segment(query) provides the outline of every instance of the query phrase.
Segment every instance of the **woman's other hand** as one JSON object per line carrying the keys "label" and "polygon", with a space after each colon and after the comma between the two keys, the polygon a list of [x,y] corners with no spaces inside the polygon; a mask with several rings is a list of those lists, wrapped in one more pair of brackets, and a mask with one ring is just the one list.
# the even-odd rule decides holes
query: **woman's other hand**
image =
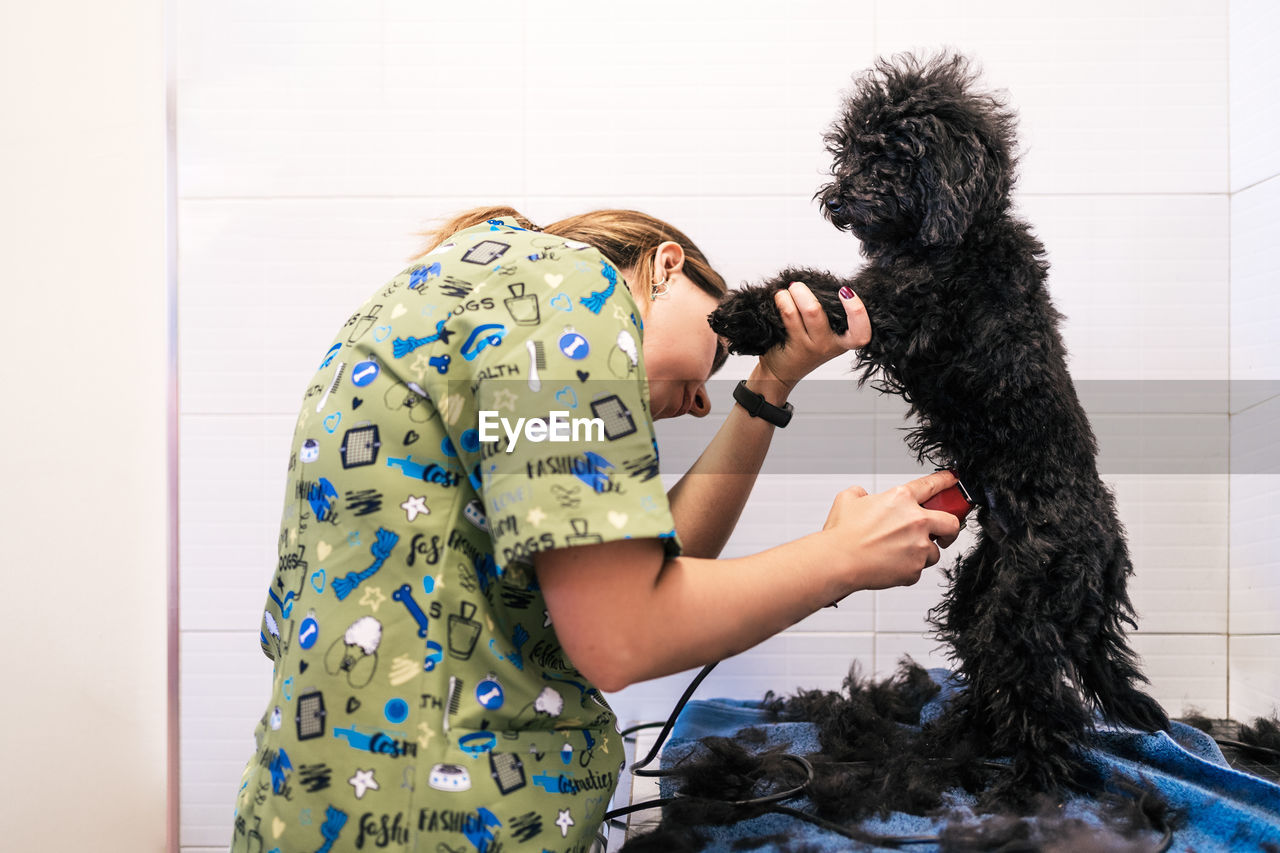
{"label": "woman's other hand", "polygon": [[850,350],[865,346],[871,339],[871,325],[865,308],[854,292],[846,287],[841,290],[841,301],[847,314],[848,330],[840,336],[833,331],[821,305],[808,286],[801,282],[793,282],[787,289],[776,291],[774,298],[787,332],[787,341],[760,356],[760,363],[780,381],[790,387],[821,364]]}
{"label": "woman's other hand", "polygon": [[958,482],[950,471],[939,471],[872,496],[856,485],[837,494],[823,528],[837,543],[838,551],[852,561],[855,584],[858,589],[880,589],[916,584],[924,569],[940,561],[940,550],[954,543],[961,527],[960,521],[950,513],[924,509],[920,504]]}

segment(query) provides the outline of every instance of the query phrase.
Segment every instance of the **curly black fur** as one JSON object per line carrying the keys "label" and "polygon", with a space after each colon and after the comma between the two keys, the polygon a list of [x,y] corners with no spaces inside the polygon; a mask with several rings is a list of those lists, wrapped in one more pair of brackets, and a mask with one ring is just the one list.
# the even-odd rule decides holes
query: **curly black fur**
{"label": "curly black fur", "polygon": [[818,193],[827,219],[860,238],[867,264],[850,279],[808,268],[786,269],[764,284],[735,291],[710,317],[711,325],[740,353],[759,354],[785,341],[785,331],[771,294],[793,281],[804,281],[816,293],[837,333],[848,328],[837,290],[849,284],[867,307],[874,337],[857,355],[861,382],[905,398],[919,422],[908,441],[920,459],[950,466],[982,499],[978,544],[945,573],[950,590],[929,616],[967,688],[931,729],[939,750],[1014,758],[1015,772],[1000,779],[990,796],[1011,799],[1080,785],[1083,771],[1078,749],[1098,710],[1108,719],[1143,730],[1168,729],[1168,716],[1138,685],[1146,682],[1123,630],[1137,625],[1125,584],[1133,568],[1112,495],[1097,475],[1097,442],[1070,380],[1056,312],[1044,287],[1048,268],[1043,245],[1011,210],[1010,192],[1015,181],[1014,116],[997,98],[972,91],[976,74],[962,56],[942,56],[925,62],[906,55],[883,61],[859,80],[825,142],[834,159],[832,182]]}
{"label": "curly black fur", "polygon": [[[1064,815],[1061,802],[1043,794],[1018,807],[988,803],[977,813],[948,804],[941,794],[958,786],[981,791],[990,779],[1009,773],[1009,767],[984,763],[981,756],[957,751],[938,759],[929,726],[920,727],[921,710],[940,690],[925,670],[904,657],[895,675],[877,682],[861,676],[855,663],[839,692],[803,690],[786,699],[767,694],[762,705],[776,722],[805,721],[816,725],[820,751],[806,755],[815,777],[804,793],[813,806],[803,810],[845,828],[856,840],[878,848],[894,845],[858,827],[859,821],[897,811],[942,819],[938,848],[947,851],[1000,850],[1041,851],[1151,851],[1155,840],[1181,823],[1182,818],[1155,789],[1116,775],[1094,781],[1093,812],[1103,825]],[[626,852],[692,850],[711,841],[704,828],[748,819],[770,810],[770,806],[735,807],[723,801],[749,798],[797,784],[795,767],[782,757],[789,745],[763,746],[768,741],[762,729],[746,728],[732,738],[708,737],[667,771],[678,781],[679,798],[665,808],[660,828],[625,845]],[[797,846],[779,835],[739,843],[798,853]]]}

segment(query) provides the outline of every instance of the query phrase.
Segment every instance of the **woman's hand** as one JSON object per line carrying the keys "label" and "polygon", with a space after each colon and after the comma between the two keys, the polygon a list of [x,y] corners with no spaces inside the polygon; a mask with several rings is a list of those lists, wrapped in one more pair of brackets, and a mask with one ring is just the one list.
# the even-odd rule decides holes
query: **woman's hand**
{"label": "woman's hand", "polygon": [[794,282],[785,290],[776,291],[774,298],[787,332],[787,342],[760,356],[760,363],[778,380],[790,388],[819,365],[850,350],[864,346],[871,340],[871,327],[865,308],[855,293],[847,288],[842,288],[841,297],[848,319],[848,330],[842,335],[835,334],[819,301],[804,283]]}
{"label": "woman's hand", "polygon": [[870,495],[861,487],[853,486],[837,495],[823,529],[836,540],[839,553],[851,557],[855,566],[852,579],[858,589],[880,589],[916,584],[925,568],[939,562],[940,549],[952,545],[959,533],[962,523],[951,513],[923,509],[921,503],[958,482],[950,471],[939,471],[875,495]]}

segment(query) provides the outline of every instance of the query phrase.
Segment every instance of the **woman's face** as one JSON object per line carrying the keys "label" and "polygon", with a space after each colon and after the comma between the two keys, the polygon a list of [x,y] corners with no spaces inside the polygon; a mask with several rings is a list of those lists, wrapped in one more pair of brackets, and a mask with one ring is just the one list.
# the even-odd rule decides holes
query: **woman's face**
{"label": "woman's face", "polygon": [[[667,293],[656,300],[650,300],[647,295],[637,297],[644,315],[643,351],[647,378],[649,382],[652,417],[656,420],[688,414],[701,418],[710,412],[710,401],[705,385],[710,376],[720,342],[706,318],[719,304],[714,297],[699,288],[679,271],[669,271],[666,276],[668,284]],[[649,284],[632,292],[648,294]]]}

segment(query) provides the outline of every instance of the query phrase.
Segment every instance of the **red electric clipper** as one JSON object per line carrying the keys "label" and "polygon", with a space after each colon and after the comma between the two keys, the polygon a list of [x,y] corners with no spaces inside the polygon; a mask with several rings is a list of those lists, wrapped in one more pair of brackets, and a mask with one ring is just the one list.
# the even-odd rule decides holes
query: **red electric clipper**
{"label": "red electric clipper", "polygon": [[[966,516],[976,505],[969,492],[953,470],[940,468],[936,470],[950,470],[953,475],[957,476],[957,483],[932,497],[922,504],[923,508],[951,513],[963,524]],[[839,602],[833,602],[825,607],[837,607]]]}
{"label": "red electric clipper", "polygon": [[964,484],[958,480],[958,476],[953,470],[949,472],[957,477],[957,483],[932,497],[921,505],[926,509],[947,512],[957,517],[959,521],[963,523],[968,513],[973,509],[976,504]]}

